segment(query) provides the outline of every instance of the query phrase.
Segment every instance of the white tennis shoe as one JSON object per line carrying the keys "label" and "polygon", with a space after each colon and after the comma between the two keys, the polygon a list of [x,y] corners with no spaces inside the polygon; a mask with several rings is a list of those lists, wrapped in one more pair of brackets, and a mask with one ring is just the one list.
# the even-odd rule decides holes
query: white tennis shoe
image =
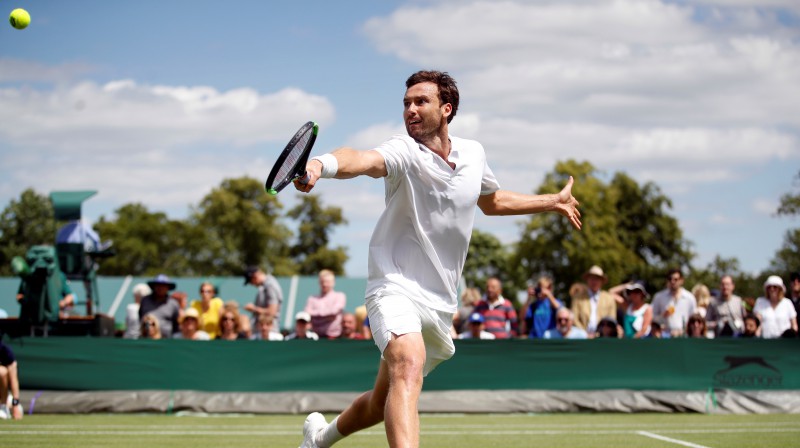
{"label": "white tennis shoe", "polygon": [[0,420],[5,420],[10,419],[11,415],[9,411],[9,409],[6,404],[0,404]]}
{"label": "white tennis shoe", "polygon": [[303,428],[304,441],[299,448],[318,448],[315,438],[318,433],[327,426],[327,422],[322,414],[317,412],[313,412],[306,417]]}

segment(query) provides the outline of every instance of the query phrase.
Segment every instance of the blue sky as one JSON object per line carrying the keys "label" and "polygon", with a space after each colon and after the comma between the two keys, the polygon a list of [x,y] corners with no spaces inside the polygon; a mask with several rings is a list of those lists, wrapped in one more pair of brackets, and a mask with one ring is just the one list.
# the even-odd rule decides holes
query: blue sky
{"label": "blue sky", "polygon": [[[30,187],[44,194],[54,190],[97,189],[99,194],[84,204],[84,217],[91,222],[128,202],[141,202],[178,219],[224,178],[248,175],[263,179],[284,142],[301,123],[313,119],[321,124],[316,152],[347,145],[368,150],[402,129],[401,115],[404,78],[420,67],[447,70],[459,81],[463,101],[451,132],[482,141],[502,187],[530,193],[559,159],[588,160],[608,174],[623,170],[640,182],[655,181],[673,201],[674,210],[702,265],[716,256],[737,257],[746,271],[764,270],[794,221],[773,217],[780,195],[798,187],[792,182],[800,167],[800,5],[794,0],[706,0],[669,2],[653,0],[484,2],[435,0],[266,2],[262,1],[17,1],[4,3],[6,14],[16,7],[26,8],[33,18],[28,30],[0,26],[0,206]],[[349,247],[348,275],[366,276],[366,245],[383,203],[383,182],[367,179],[327,182],[319,191],[326,203],[341,206],[350,224],[336,231],[333,243]],[[510,243],[518,238],[520,218],[479,218],[476,225]],[[280,197],[290,207],[297,195],[290,191]]]}

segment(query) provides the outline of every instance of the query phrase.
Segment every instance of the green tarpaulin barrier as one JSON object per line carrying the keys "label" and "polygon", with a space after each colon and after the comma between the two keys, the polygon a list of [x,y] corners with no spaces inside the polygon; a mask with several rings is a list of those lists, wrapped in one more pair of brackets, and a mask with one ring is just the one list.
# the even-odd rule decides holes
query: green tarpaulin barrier
{"label": "green tarpaulin barrier", "polygon": [[[50,338],[14,339],[11,344],[20,363],[22,387],[29,390],[188,390],[230,392],[318,391],[325,392],[361,391],[372,388],[380,354],[372,341],[186,341],[178,340],[138,341],[107,338]],[[746,340],[742,339],[712,340],[676,339],[672,340],[498,341],[457,341],[455,358],[442,364],[425,379],[424,390],[512,390],[516,389],[573,390],[626,389],[635,390],[706,390],[710,388],[748,390],[783,390],[800,389],[800,340]]]}

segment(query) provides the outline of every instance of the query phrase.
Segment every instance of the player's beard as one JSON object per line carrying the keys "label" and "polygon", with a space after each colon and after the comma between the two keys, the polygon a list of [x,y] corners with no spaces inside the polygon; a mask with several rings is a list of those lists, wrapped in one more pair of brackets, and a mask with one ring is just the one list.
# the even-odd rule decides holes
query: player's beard
{"label": "player's beard", "polygon": [[418,125],[413,131],[409,126],[407,123],[406,128],[408,135],[415,139],[416,141],[424,143],[428,142],[433,138],[440,135],[442,130],[447,124],[447,117],[440,115],[437,125],[428,124],[432,122],[428,119],[422,118],[421,126]]}

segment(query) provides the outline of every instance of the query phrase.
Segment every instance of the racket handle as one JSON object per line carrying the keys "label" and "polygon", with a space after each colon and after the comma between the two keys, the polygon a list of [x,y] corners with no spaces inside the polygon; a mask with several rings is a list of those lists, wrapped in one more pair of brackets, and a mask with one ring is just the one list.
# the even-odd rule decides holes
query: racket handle
{"label": "racket handle", "polygon": [[308,184],[309,180],[309,177],[308,172],[305,172],[303,176],[299,179],[299,183],[304,185]]}

